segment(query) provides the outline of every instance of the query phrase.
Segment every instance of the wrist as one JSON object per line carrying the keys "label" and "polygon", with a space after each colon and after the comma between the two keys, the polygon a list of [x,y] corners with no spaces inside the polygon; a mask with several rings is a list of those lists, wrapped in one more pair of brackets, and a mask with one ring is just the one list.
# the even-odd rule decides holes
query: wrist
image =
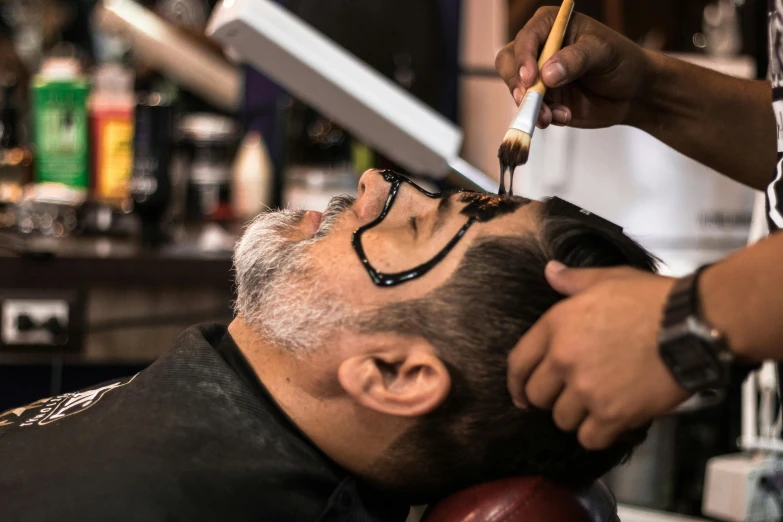
{"label": "wrist", "polygon": [[677,280],[669,293],[663,314],[658,340],[659,355],[675,379],[681,387],[690,392],[695,392],[728,386],[732,380],[732,366],[736,358],[727,345],[724,335],[705,320],[699,294],[702,278],[709,266],[705,266],[690,275]]}
{"label": "wrist", "polygon": [[674,116],[675,112],[672,102],[673,97],[671,92],[676,74],[674,70],[677,60],[659,53],[642,48],[643,63],[642,76],[638,93],[631,101],[629,112],[625,124],[639,129],[649,133],[653,133],[654,128],[658,127]]}
{"label": "wrist", "polygon": [[727,289],[725,284],[721,283],[721,274],[723,267],[719,264],[707,268],[702,275],[698,290],[700,305],[700,313],[704,321],[722,334],[729,349],[736,358],[743,361],[752,362],[762,360],[753,354],[752,344],[744,333],[747,329],[738,324],[738,316],[736,307],[731,306],[731,290]]}

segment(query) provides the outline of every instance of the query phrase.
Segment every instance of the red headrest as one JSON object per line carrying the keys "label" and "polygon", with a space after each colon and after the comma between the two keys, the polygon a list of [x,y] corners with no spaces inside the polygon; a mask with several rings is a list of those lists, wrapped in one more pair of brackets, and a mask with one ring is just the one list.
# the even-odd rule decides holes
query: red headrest
{"label": "red headrest", "polygon": [[481,484],[460,491],[432,506],[425,513],[421,522],[592,522],[594,519],[582,505],[574,492],[565,487],[537,477],[518,477]]}

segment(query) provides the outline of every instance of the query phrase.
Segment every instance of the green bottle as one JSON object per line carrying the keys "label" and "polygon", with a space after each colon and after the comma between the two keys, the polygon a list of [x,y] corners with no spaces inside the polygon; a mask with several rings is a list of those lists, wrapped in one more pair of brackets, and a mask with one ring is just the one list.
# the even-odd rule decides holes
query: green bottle
{"label": "green bottle", "polygon": [[76,190],[86,192],[89,187],[89,162],[87,100],[89,92],[89,84],[87,79],[80,75],[80,67],[76,60],[57,58],[45,62],[39,75],[32,82],[32,92],[36,174],[36,181],[40,183],[59,183]]}

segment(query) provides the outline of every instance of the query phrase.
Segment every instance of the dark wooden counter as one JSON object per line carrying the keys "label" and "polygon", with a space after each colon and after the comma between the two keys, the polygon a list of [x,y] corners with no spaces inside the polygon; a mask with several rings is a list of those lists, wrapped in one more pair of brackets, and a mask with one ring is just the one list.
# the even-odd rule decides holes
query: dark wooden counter
{"label": "dark wooden counter", "polygon": [[0,288],[81,289],[98,286],[124,286],[128,285],[161,286],[181,286],[198,285],[230,289],[232,284],[230,252],[206,254],[200,251],[193,245],[183,245],[152,251],[143,250],[130,241],[108,239],[70,238],[68,239],[15,246],[13,251],[0,251]]}

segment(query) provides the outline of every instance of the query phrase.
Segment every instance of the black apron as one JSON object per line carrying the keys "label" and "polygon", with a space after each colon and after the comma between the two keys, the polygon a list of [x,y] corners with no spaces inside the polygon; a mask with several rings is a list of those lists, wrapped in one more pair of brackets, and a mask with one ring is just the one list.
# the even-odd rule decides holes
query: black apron
{"label": "black apron", "polygon": [[404,521],[409,508],[384,501],[363,488],[318,450],[287,418],[258,380],[222,325],[191,327],[178,338],[172,350],[138,375],[105,383],[91,389],[50,398],[0,414],[0,519],[18,522],[154,521],[322,521],[369,522]]}

